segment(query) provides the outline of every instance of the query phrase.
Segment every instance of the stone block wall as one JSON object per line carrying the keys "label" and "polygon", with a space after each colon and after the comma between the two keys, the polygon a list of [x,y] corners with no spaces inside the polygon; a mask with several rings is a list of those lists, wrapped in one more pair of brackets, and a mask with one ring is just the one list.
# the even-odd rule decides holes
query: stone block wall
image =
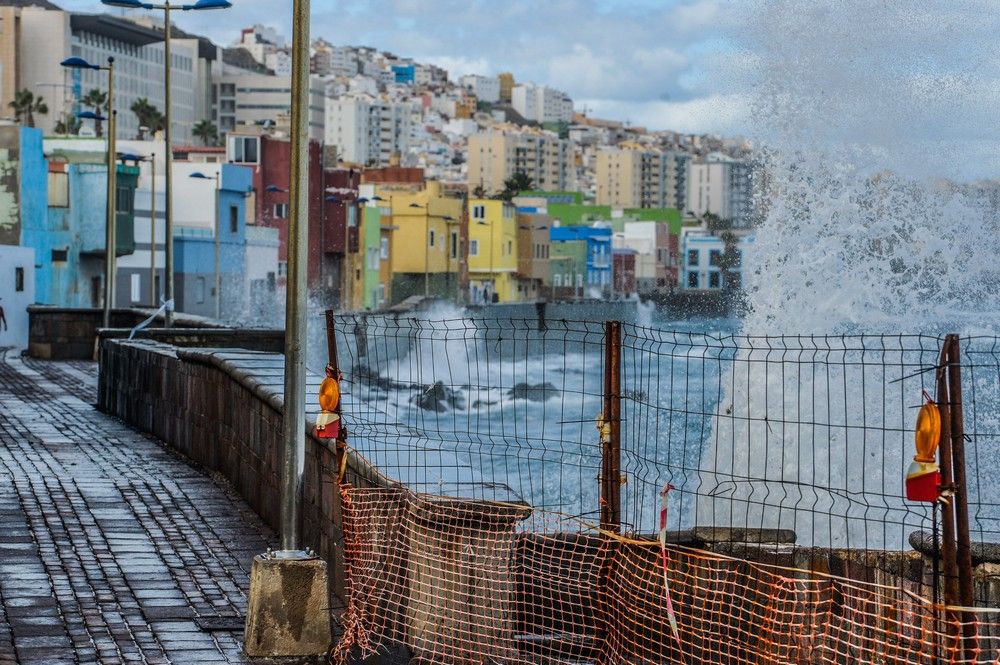
{"label": "stone block wall", "polygon": [[[280,529],[279,481],[282,444],[282,392],[283,357],[277,354],[237,350],[183,349],[155,341],[105,339],[100,350],[99,408],[154,436],[207,469],[222,475],[271,528]],[[331,585],[331,608],[344,606],[340,498],[337,483],[337,456],[334,444],[314,438],[311,418],[307,430],[302,521],[303,547],[312,548],[329,563]],[[321,377],[309,376],[309,392],[315,394]],[[352,478],[359,478],[358,461],[348,460]]]}

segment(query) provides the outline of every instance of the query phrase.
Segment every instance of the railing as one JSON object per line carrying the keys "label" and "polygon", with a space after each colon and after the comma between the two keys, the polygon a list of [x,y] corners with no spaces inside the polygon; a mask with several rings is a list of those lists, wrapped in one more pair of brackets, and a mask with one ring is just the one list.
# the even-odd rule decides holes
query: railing
{"label": "railing", "polygon": [[[439,662],[518,662],[560,657],[605,662],[994,662],[1000,655],[1000,614],[959,607],[994,603],[991,579],[971,572],[970,541],[1000,538],[1000,489],[991,479],[1000,471],[1000,351],[997,339],[898,335],[756,337],[660,330],[632,325],[571,321],[428,320],[358,316],[333,321],[345,384],[346,444],[396,483],[385,489],[342,484],[348,605],[342,647],[382,652],[401,642],[415,656]],[[956,498],[942,507],[904,501],[904,473],[913,453],[914,424],[926,390],[950,416],[964,412],[964,427],[944,426],[942,460],[948,470],[967,460],[969,478],[944,488]],[[957,528],[931,537],[950,518]]]}

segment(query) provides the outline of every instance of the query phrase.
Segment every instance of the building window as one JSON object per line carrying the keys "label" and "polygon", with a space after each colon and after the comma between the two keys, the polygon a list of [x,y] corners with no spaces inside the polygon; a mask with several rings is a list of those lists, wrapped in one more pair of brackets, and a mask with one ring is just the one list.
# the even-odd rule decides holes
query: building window
{"label": "building window", "polygon": [[356,218],[356,214],[357,210],[354,206],[349,206],[347,210],[347,226],[350,228],[354,228],[357,224]]}
{"label": "building window", "polygon": [[432,229],[433,230],[429,230],[429,237],[428,244],[429,242],[429,247],[434,247],[435,245],[435,231]]}
{"label": "building window", "polygon": [[276,219],[288,219],[288,203],[276,203],[273,207],[273,217]]}
{"label": "building window", "polygon": [[717,272],[711,272],[709,275],[709,288],[716,289],[720,288],[721,284],[721,273]]}
{"label": "building window", "polygon": [[238,207],[233,205],[229,206],[229,219],[230,233],[234,234],[238,233]]}
{"label": "building window", "polygon": [[196,302],[200,304],[205,302],[205,291],[206,283],[204,277],[198,277],[196,280]]}
{"label": "building window", "polygon": [[230,138],[230,153],[229,158],[231,162],[242,163],[258,163],[258,137],[242,137],[238,136]]}
{"label": "building window", "polygon": [[133,273],[130,277],[130,296],[133,303],[139,302],[141,299],[141,276],[137,273]]}
{"label": "building window", "polygon": [[367,258],[368,266],[367,266],[369,270],[379,270],[379,248],[372,247],[367,249]]}
{"label": "building window", "polygon": [[68,249],[53,249],[51,253],[51,259],[53,263],[58,262],[66,262],[68,259]]}
{"label": "building window", "polygon": [[688,271],[687,276],[687,284],[688,288],[698,288],[698,271]]}
{"label": "building window", "polygon": [[380,258],[383,260],[387,260],[389,257],[389,250],[390,244],[388,238],[382,238],[380,244]]}
{"label": "building window", "polygon": [[24,267],[15,267],[15,291],[20,292],[24,291]]}
{"label": "building window", "polygon": [[513,252],[512,251],[512,241],[508,240],[507,247],[507,256],[511,256]]}
{"label": "building window", "polygon": [[129,214],[133,212],[133,198],[134,190],[127,187],[117,187],[116,192],[116,199],[115,204],[116,212],[120,213]]}
{"label": "building window", "polygon": [[469,245],[469,255],[473,257],[479,257],[479,241],[476,239],[471,239]]}
{"label": "building window", "polygon": [[473,206],[472,213],[472,217],[475,219],[485,219],[485,205],[477,205]]}
{"label": "building window", "polygon": [[699,264],[699,250],[689,250],[687,253],[687,263],[691,266],[695,266]]}
{"label": "building window", "polygon": [[562,275],[557,273],[553,277],[553,286],[556,287],[561,287],[562,285]]}
{"label": "building window", "polygon": [[458,233],[452,230],[451,234],[451,238],[450,257],[454,259],[458,257]]}
{"label": "building window", "polygon": [[721,263],[722,255],[722,251],[713,249],[709,251],[709,264],[712,266],[719,266]]}

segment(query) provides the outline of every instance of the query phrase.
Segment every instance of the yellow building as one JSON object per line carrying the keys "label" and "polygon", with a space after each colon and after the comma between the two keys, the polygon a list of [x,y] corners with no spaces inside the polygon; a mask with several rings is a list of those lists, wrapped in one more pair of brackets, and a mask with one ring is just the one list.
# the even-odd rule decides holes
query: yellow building
{"label": "yellow building", "polygon": [[555,133],[533,128],[521,128],[511,125],[499,125],[471,135],[468,140],[468,172],[467,181],[471,192],[480,186],[488,194],[502,191],[506,180],[518,172],[528,176],[537,190],[564,191],[572,188],[574,180],[572,173],[573,158],[572,144],[567,140],[561,139]]}
{"label": "yellow building", "polygon": [[675,152],[665,152],[630,143],[623,143],[618,147],[603,148],[598,151],[594,170],[596,185],[596,204],[619,208],[653,208],[674,207],[682,209],[686,198],[686,180],[688,165],[688,155]]}
{"label": "yellow building", "polygon": [[431,181],[421,185],[378,185],[377,194],[384,224],[390,228],[390,248],[392,276],[391,301],[397,303],[411,296],[418,295],[430,297],[454,298],[457,293],[460,250],[461,199],[444,194],[440,182]]}
{"label": "yellow building", "polygon": [[469,303],[474,304],[484,304],[490,302],[514,302],[518,300],[517,277],[518,266],[517,219],[515,207],[509,202],[491,199],[470,199],[468,203],[469,219]]}
{"label": "yellow building", "polygon": [[500,102],[509,104],[512,100],[512,92],[515,85],[514,75],[508,71],[503,73],[499,74],[498,78],[500,82]]}

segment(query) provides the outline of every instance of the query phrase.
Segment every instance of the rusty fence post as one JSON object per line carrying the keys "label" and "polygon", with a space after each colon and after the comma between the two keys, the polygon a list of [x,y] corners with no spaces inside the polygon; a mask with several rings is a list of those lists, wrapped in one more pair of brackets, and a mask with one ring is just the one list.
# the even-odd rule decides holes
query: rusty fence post
{"label": "rusty fence post", "polygon": [[[961,355],[960,338],[956,333],[946,336],[946,345],[949,350],[948,365],[948,379],[950,398],[950,430],[952,462],[952,478],[954,485],[954,504],[957,544],[956,557],[959,599],[961,605],[970,609],[975,605],[969,519],[963,408],[962,400]],[[971,612],[964,612],[962,618],[963,645],[967,656],[975,651],[975,615]]]}
{"label": "rusty fence post", "polygon": [[605,357],[604,388],[603,392],[604,406],[603,418],[606,432],[602,432],[601,499],[601,528],[606,531],[620,534],[621,524],[621,333],[621,323],[617,321],[608,321],[605,325],[605,338],[604,345]]}
{"label": "rusty fence post", "polygon": [[603,617],[603,623],[599,624],[596,636],[597,662],[602,665],[612,663],[612,629],[615,619],[611,601],[610,582],[613,560],[618,548],[614,535],[621,532],[621,323],[616,321],[606,321],[604,339],[603,410],[599,420],[601,463],[599,476],[601,545],[604,554],[597,589],[598,606]]}

